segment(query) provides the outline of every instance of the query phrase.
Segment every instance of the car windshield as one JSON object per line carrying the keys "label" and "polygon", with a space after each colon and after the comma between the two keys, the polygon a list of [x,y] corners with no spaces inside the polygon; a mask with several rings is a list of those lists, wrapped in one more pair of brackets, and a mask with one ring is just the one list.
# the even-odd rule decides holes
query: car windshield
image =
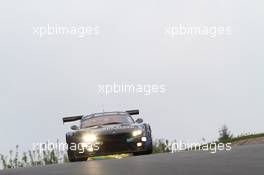
{"label": "car windshield", "polygon": [[126,115],[101,115],[103,116],[99,116],[85,119],[81,122],[81,128],[85,128],[95,126],[111,124],[128,123],[133,123],[133,119],[130,116]]}

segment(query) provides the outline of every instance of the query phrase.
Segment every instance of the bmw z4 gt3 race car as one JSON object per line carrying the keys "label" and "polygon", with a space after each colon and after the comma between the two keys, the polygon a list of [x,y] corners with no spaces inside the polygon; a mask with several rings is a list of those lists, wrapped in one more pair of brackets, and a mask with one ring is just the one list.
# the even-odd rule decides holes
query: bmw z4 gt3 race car
{"label": "bmw z4 gt3 race car", "polygon": [[152,143],[151,128],[149,124],[143,123],[143,119],[139,118],[135,120],[130,116],[139,114],[139,110],[129,110],[131,111],[119,112],[108,112],[96,113],[88,115],[83,115],[63,118],[63,122],[71,122],[75,121],[80,120],[80,126],[75,125],[71,126],[72,132],[68,132],[66,135],[66,141],[68,145],[68,157],[70,162],[79,161],[85,161],[88,157],[127,153],[133,153],[134,155],[151,154],[152,152]]}

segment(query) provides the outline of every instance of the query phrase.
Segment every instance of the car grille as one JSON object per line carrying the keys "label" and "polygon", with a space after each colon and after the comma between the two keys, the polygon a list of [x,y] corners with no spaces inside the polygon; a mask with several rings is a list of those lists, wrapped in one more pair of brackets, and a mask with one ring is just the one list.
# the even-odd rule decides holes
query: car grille
{"label": "car grille", "polygon": [[101,151],[110,152],[115,152],[128,151],[132,150],[132,148],[131,144],[127,143],[127,139],[131,137],[131,133],[122,133],[120,134],[116,134],[106,135],[100,136],[100,141],[104,142],[103,143],[101,146]]}

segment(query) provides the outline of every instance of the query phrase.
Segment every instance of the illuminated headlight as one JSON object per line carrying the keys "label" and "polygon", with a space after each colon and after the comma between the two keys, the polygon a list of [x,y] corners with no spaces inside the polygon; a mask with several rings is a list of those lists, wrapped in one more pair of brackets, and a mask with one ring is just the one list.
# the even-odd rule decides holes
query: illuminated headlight
{"label": "illuminated headlight", "polygon": [[146,142],[147,140],[147,138],[146,137],[142,137],[141,140],[142,142]]}
{"label": "illuminated headlight", "polygon": [[88,152],[93,152],[94,149],[91,147],[89,147],[88,150]]}
{"label": "illuminated headlight", "polygon": [[97,136],[94,134],[86,134],[88,135],[84,135],[82,139],[83,139],[84,142],[89,142],[87,143],[91,142],[95,142],[97,140]]}
{"label": "illuminated headlight", "polygon": [[133,137],[141,135],[143,132],[142,130],[136,130],[132,132],[132,136],[135,136]]}
{"label": "illuminated headlight", "polygon": [[139,141],[137,144],[137,147],[141,147],[142,145],[141,141],[140,143]]}

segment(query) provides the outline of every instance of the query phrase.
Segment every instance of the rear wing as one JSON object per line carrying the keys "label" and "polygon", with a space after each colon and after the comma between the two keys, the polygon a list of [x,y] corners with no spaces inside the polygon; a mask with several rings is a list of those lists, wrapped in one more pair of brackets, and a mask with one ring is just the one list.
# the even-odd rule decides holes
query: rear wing
{"label": "rear wing", "polygon": [[[77,120],[81,120],[83,117],[83,115],[80,115],[78,116],[64,117],[63,119],[63,123],[77,121]],[[139,110],[127,110],[129,111],[124,111],[126,112],[130,115],[138,115],[139,114]]]}
{"label": "rear wing", "polygon": [[139,110],[129,110],[125,112],[129,113],[127,114],[134,115],[138,115],[139,114]]}
{"label": "rear wing", "polygon": [[63,119],[63,123],[76,121],[79,120],[81,120],[83,116],[84,115],[80,115],[78,116],[64,117]]}

